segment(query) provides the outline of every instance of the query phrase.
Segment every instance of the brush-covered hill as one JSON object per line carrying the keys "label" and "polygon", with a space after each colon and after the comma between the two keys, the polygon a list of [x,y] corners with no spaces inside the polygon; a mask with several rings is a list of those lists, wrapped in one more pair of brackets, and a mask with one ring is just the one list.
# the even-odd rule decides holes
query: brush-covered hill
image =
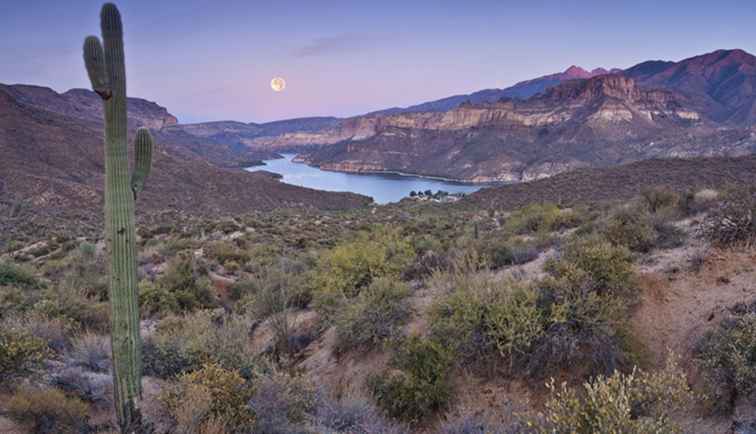
{"label": "brush-covered hill", "polygon": [[[4,230],[17,229],[16,222],[30,225],[60,216],[61,224],[76,215],[77,225],[97,225],[101,219],[102,189],[104,175],[102,122],[97,116],[98,104],[90,103],[95,94],[87,91],[73,91],[60,95],[49,89],[24,86],[0,86],[0,189],[0,208]],[[216,152],[188,148],[179,141],[165,141],[161,129],[156,129],[157,150],[153,155],[153,170],[146,189],[140,197],[137,209],[141,212],[170,209],[196,214],[219,215],[255,210],[283,207],[314,207],[326,209],[339,209],[361,206],[370,202],[369,198],[352,194],[329,193],[283,184],[266,173],[251,173],[238,169],[223,169],[232,159],[244,157],[255,158],[254,154],[234,154],[220,150]],[[130,134],[139,126],[161,128],[176,121],[163,107],[143,100],[129,99]]]}

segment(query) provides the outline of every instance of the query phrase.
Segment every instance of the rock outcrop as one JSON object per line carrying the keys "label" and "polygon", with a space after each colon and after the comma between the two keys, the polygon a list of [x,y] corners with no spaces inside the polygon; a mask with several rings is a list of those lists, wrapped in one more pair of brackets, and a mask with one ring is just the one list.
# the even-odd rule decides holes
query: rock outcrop
{"label": "rock outcrop", "polygon": [[718,129],[716,123],[699,110],[700,106],[679,92],[661,89],[645,89],[623,74],[609,74],[584,80],[570,80],[526,101],[510,99],[488,104],[465,104],[446,112],[405,113],[386,116],[366,116],[343,123],[337,134],[327,133],[328,138],[341,137],[341,141],[300,156],[298,160],[330,170],[365,172],[393,171],[458,179],[473,182],[516,182],[538,179],[576,168],[590,166],[602,166],[656,157],[711,155],[738,155],[750,152],[755,143],[751,134],[745,129],[733,130],[729,136]]}

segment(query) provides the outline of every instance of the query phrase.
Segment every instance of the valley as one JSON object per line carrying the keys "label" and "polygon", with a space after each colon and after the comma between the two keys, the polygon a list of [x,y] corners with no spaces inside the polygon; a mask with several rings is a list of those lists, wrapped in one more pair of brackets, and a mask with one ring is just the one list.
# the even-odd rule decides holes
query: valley
{"label": "valley", "polygon": [[[756,421],[756,57],[742,50],[720,50],[677,61],[645,61],[627,69],[572,67],[500,89],[486,89],[345,117],[327,115],[260,122],[241,120],[183,123],[161,103],[125,95],[124,37],[119,8],[106,3],[100,15],[102,36],[85,39],[84,60],[93,89],[56,90],[29,84],[0,84],[0,430],[4,434],[580,434],[617,433],[754,434]],[[220,52],[203,53],[203,43],[234,29],[231,5],[222,7],[223,32],[208,32],[211,10],[199,20],[193,5],[171,14],[177,23],[191,22],[190,49],[161,53],[176,62],[189,50],[232,84],[237,73],[256,80],[272,66],[256,60],[270,49],[282,65],[282,45],[255,46],[255,71],[245,70],[248,38],[226,40],[233,63]],[[290,50],[293,64],[310,67],[321,85],[317,62],[346,54],[356,64],[367,40],[350,33]],[[232,97],[259,110],[294,104],[286,92],[301,91],[303,105],[320,94],[276,73],[268,97],[252,104],[236,86]],[[178,100],[225,109],[233,105],[226,88],[197,88]],[[185,85],[172,64],[170,79],[151,86]],[[137,46],[147,37],[134,28],[125,41]],[[345,80],[338,91],[368,91]],[[309,15],[299,31],[323,24]],[[146,71],[143,56],[128,71]],[[321,106],[337,107],[335,90]],[[274,25],[275,14],[262,15]]]}

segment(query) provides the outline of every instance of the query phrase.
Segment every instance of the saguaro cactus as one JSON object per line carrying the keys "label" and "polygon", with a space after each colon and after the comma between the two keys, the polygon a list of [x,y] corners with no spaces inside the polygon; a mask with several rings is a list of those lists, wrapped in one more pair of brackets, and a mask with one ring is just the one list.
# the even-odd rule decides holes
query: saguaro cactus
{"label": "saguaro cactus", "polygon": [[111,310],[111,333],[115,403],[117,418],[122,433],[141,433],[145,431],[139,406],[141,398],[141,341],[139,327],[138,291],[137,282],[134,205],[137,193],[141,191],[150,170],[152,147],[152,139],[147,129],[142,128],[137,131],[135,144],[136,156],[133,174],[129,176],[127,141],[127,127],[126,86],[121,16],[115,5],[108,3],[103,6],[101,13],[101,28],[104,47],[96,36],[87,37],[84,44],[84,60],[93,89],[103,99],[105,118],[105,165],[106,175],[105,198],[105,219],[107,246],[110,255],[109,274]]}

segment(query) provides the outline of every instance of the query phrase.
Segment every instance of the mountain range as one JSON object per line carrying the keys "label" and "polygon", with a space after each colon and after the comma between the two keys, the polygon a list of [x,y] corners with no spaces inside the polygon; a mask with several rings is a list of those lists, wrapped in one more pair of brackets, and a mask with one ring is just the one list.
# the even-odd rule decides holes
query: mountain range
{"label": "mountain range", "polygon": [[655,61],[645,62],[625,70],[600,70],[588,72],[573,67],[562,73],[520,83],[508,89],[480,92],[343,120],[338,126],[300,136],[290,132],[272,139],[258,137],[259,149],[273,148],[272,144],[304,147],[297,160],[331,170],[358,172],[397,172],[450,178],[469,182],[524,181],[546,177],[579,167],[600,167],[652,158],[710,156],[734,156],[752,153],[756,147],[756,57],[741,50],[721,50],[677,62]]}
{"label": "mountain range", "polygon": [[[268,172],[248,173],[238,167],[277,157],[281,151],[298,151],[297,161],[332,170],[355,172],[398,172],[476,182],[512,182],[536,180],[579,168],[604,167],[652,158],[748,155],[756,150],[756,58],[743,50],[722,50],[676,62],[651,60],[624,70],[586,70],[573,66],[564,71],[516,84],[508,89],[492,89],[348,118],[320,117],[293,119],[261,124],[231,121],[179,124],[165,107],[140,98],[129,98],[129,131],[144,126],[152,129],[159,145],[151,181],[140,201],[140,210],[174,209],[196,213],[213,214],[293,206],[335,209],[362,206],[370,199],[356,195],[321,192],[283,184]],[[0,215],[25,204],[35,211],[29,218],[44,214],[75,213],[81,221],[96,221],[102,201],[102,110],[99,98],[89,90],[74,89],[62,94],[41,86],[0,85]]]}

